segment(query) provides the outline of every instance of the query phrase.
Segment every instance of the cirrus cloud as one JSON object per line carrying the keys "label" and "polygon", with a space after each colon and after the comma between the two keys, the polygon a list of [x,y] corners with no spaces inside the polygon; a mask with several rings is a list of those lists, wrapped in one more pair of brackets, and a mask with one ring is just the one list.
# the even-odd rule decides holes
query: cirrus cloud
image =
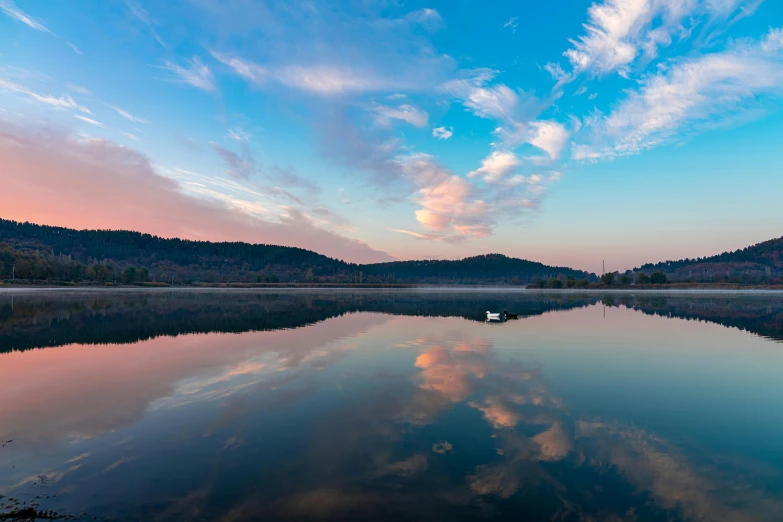
{"label": "cirrus cloud", "polygon": [[606,0],[601,3],[593,3],[588,10],[588,21],[584,24],[585,34],[570,40],[572,47],[563,53],[572,66],[572,74],[565,74],[559,65],[551,64],[550,72],[562,83],[584,73],[599,76],[615,71],[627,76],[628,69],[639,56],[645,56],[648,60],[656,57],[660,49],[671,45],[674,36],[678,34],[680,39],[685,39],[690,35],[696,25],[703,24],[707,32],[720,20],[725,20],[734,15],[730,23],[750,14],[758,7],[762,0]]}
{"label": "cirrus cloud", "polygon": [[76,103],[72,97],[68,95],[57,97],[50,95],[44,95],[37,93],[26,87],[16,83],[4,80],[0,78],[0,88],[25,95],[31,100],[37,103],[60,109],[74,109],[83,113],[93,114],[88,108]]}
{"label": "cirrus cloud", "polygon": [[685,133],[696,131],[720,123],[733,116],[748,115],[746,102],[753,101],[766,94],[783,92],[783,49],[780,43],[781,29],[773,29],[760,41],[755,43],[739,42],[728,50],[674,62],[660,73],[643,78],[639,88],[630,92],[608,115],[600,115],[587,121],[591,133],[591,142],[577,144],[573,154],[575,159],[592,160],[630,155],[679,138]]}
{"label": "cirrus cloud", "polygon": [[200,57],[194,56],[193,58],[185,60],[185,65],[181,65],[169,61],[162,67],[175,75],[168,80],[180,83],[184,83],[206,91],[215,91],[214,76],[210,68],[201,61]]}
{"label": "cirrus cloud", "polygon": [[50,33],[52,33],[48,28],[34,18],[24,12],[17,7],[16,6],[13,0],[0,0],[0,12],[3,12],[10,17],[24,24],[33,29]]}
{"label": "cirrus cloud", "polygon": [[417,127],[422,127],[428,124],[428,114],[424,111],[408,104],[404,104],[397,106],[387,106],[376,104],[369,109],[376,115],[376,121],[379,125],[386,126],[390,125],[391,120],[398,120],[406,122]]}

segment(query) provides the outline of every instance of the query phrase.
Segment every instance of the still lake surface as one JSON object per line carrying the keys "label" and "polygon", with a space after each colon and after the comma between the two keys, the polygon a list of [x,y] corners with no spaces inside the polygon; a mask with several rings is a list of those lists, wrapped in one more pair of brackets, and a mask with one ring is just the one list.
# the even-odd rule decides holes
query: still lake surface
{"label": "still lake surface", "polygon": [[[396,291],[73,291],[0,293],[0,510],[0,518],[27,505],[92,520],[282,520],[783,521],[783,294],[703,294]],[[484,310],[515,312],[521,319],[498,324],[484,323]]]}

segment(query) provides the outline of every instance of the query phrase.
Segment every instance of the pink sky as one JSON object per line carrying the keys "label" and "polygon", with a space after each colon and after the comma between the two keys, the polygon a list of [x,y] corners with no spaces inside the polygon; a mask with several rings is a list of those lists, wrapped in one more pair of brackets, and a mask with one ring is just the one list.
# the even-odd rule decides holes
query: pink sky
{"label": "pink sky", "polygon": [[196,198],[182,193],[177,181],[157,174],[145,155],[104,140],[79,138],[50,129],[26,129],[6,125],[0,128],[0,153],[2,164],[4,189],[0,192],[0,206],[2,218],[80,229],[123,229],[155,234],[159,236],[218,241],[240,241],[300,247],[354,262],[370,262],[392,260],[390,255],[373,249],[362,242],[344,237],[315,226],[296,211],[277,222],[267,222],[211,199]]}
{"label": "pink sky", "polygon": [[[649,262],[710,255],[746,246],[769,238],[769,230],[728,229],[720,236],[700,234],[698,230],[679,230],[688,240],[665,243],[662,238],[650,237],[620,228],[609,230],[607,236],[544,234],[540,230],[522,227],[502,234],[457,244],[427,241],[400,234],[390,243],[387,233],[374,244],[346,237],[341,229],[314,220],[293,207],[282,207],[282,213],[268,221],[250,214],[228,201],[188,194],[177,180],[157,173],[148,157],[132,149],[101,139],[79,137],[61,129],[46,126],[18,125],[5,122],[0,125],[0,148],[3,188],[0,192],[0,218],[80,229],[126,229],[168,237],[215,241],[240,241],[300,247],[332,257],[360,263],[429,258],[452,259],[488,253],[501,253],[558,266],[568,266],[600,273],[602,260],[607,260],[606,270],[623,270]],[[449,190],[432,194],[431,210],[421,215],[422,220],[438,222],[437,212],[447,212],[452,203]],[[513,242],[503,238],[509,233],[515,234]],[[538,219],[550,219],[549,214]]]}

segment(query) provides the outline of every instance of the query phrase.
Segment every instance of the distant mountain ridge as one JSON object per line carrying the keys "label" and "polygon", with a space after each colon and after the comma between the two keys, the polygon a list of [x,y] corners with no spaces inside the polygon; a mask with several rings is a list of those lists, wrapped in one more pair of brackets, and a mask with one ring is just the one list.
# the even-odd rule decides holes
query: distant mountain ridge
{"label": "distant mountain ridge", "polygon": [[572,276],[579,279],[596,279],[594,274],[565,267],[553,267],[541,263],[494,254],[476,256],[454,261],[405,261],[360,265],[335,259],[301,248],[238,242],[213,242],[163,238],[144,233],[119,230],[79,230],[0,219],[0,279],[11,279],[13,268],[16,279],[115,282],[133,283],[150,281],[188,283],[197,282],[276,282],[458,284],[528,284],[540,279]]}
{"label": "distant mountain ridge", "polygon": [[637,273],[643,273],[664,272],[671,281],[697,281],[749,283],[770,283],[783,279],[783,236],[749,246],[745,248],[708,257],[645,264],[633,270]]}

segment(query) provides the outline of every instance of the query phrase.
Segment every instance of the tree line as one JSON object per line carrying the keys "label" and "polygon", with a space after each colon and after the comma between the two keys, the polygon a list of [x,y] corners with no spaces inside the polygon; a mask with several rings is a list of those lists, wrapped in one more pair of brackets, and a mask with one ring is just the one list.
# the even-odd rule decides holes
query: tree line
{"label": "tree line", "polygon": [[236,242],[213,242],[163,238],[138,232],[102,230],[76,230],[0,219],[0,247],[4,253],[0,263],[0,279],[110,283],[162,283],[175,284],[240,282],[248,283],[427,284],[485,284],[526,285],[540,278],[550,278],[561,272],[572,277],[596,279],[593,274],[564,267],[551,267],[541,263],[494,254],[451,260],[405,261],[359,265],[331,258],[300,248]]}
{"label": "tree line", "polygon": [[565,276],[564,274],[560,274],[556,277],[547,279],[539,279],[531,286],[542,289],[547,288],[556,289],[567,288],[576,289],[594,288],[600,286],[628,286],[634,283],[641,285],[651,285],[665,284],[669,282],[666,275],[662,272],[656,272],[650,275],[643,273],[636,274],[636,279],[631,271],[624,273],[612,272],[604,273],[600,279],[600,284],[594,284],[587,278],[578,279],[572,275]]}

